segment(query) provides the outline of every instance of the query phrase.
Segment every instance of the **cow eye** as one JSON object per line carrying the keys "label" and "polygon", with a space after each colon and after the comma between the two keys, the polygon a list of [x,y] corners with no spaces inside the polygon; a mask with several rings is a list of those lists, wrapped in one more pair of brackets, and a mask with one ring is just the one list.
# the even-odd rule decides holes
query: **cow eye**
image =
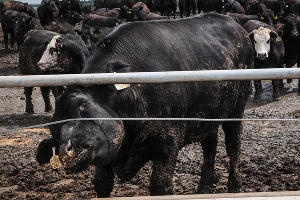
{"label": "cow eye", "polygon": [[54,48],[50,48],[49,51],[50,54],[53,55],[53,53],[57,50]]}
{"label": "cow eye", "polygon": [[79,107],[80,111],[83,111],[85,108],[87,104],[87,102],[82,102],[84,103],[81,103]]}
{"label": "cow eye", "polygon": [[270,40],[268,40],[267,43],[268,45],[270,42]]}

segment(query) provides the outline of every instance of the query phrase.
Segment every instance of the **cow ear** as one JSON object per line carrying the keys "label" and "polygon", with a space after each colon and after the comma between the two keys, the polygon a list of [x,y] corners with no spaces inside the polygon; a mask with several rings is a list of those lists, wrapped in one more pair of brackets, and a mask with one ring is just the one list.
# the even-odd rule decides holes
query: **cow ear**
{"label": "cow ear", "polygon": [[252,41],[254,36],[254,31],[256,30],[251,31],[248,35],[248,36]]}
{"label": "cow ear", "polygon": [[52,156],[52,147],[55,147],[55,143],[53,139],[52,138],[50,139],[44,139],[38,146],[37,152],[36,155],[36,159],[40,165],[44,164],[49,163]]}
{"label": "cow ear", "polygon": [[274,31],[270,31],[270,37],[272,38],[276,38],[280,36]]}

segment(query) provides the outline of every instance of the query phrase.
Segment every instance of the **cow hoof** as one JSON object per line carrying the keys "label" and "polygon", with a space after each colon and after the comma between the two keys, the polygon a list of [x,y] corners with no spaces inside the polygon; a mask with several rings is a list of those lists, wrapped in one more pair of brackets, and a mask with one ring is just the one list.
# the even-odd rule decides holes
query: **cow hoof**
{"label": "cow hoof", "polygon": [[34,110],[32,109],[26,109],[26,113],[29,114],[34,114]]}
{"label": "cow hoof", "polygon": [[279,101],[279,97],[273,97],[273,101]]}

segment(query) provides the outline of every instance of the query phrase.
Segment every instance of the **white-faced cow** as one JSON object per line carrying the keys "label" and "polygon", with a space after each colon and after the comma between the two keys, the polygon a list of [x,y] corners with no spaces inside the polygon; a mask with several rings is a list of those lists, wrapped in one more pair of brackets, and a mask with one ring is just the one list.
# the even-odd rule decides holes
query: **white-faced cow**
{"label": "white-faced cow", "polygon": [[[262,22],[254,20],[251,20],[244,24],[244,28],[249,32],[249,35],[252,40],[255,52],[255,56],[254,65],[255,68],[279,68],[283,67],[284,49],[284,45],[281,39],[271,26]],[[276,80],[272,80],[273,90],[273,100],[278,100],[279,96],[279,89],[282,90],[283,86],[282,81]],[[260,80],[254,80],[255,88],[255,97],[254,95],[255,100],[260,99],[262,91],[262,86]]]}
{"label": "white-faced cow", "polygon": [[[19,67],[22,74],[29,75],[55,74],[60,73],[80,73],[85,64],[85,58],[88,54],[88,51],[83,42],[79,37],[72,33],[63,35],[53,32],[42,30],[30,30],[25,36],[24,42],[19,51]],[[30,88],[24,88],[24,92],[26,97],[26,113],[34,113],[33,105],[31,99],[31,97],[33,88],[29,87]],[[41,91],[45,104],[45,112],[50,112],[52,109],[49,98],[49,93],[50,91],[48,87],[41,87]],[[59,92],[58,89],[59,89],[61,93],[61,88],[57,88],[53,88],[54,95],[57,96]]]}

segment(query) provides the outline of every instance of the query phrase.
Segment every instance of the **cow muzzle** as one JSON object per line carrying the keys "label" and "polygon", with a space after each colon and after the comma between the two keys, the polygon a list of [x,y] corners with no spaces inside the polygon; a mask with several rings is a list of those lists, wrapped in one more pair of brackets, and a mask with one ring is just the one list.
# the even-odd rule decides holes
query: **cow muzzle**
{"label": "cow muzzle", "polygon": [[266,60],[268,58],[268,54],[266,53],[257,53],[257,58],[261,60]]}
{"label": "cow muzzle", "polygon": [[38,68],[42,71],[44,72],[45,70],[46,72],[46,68],[42,65],[44,64],[38,63]]}

